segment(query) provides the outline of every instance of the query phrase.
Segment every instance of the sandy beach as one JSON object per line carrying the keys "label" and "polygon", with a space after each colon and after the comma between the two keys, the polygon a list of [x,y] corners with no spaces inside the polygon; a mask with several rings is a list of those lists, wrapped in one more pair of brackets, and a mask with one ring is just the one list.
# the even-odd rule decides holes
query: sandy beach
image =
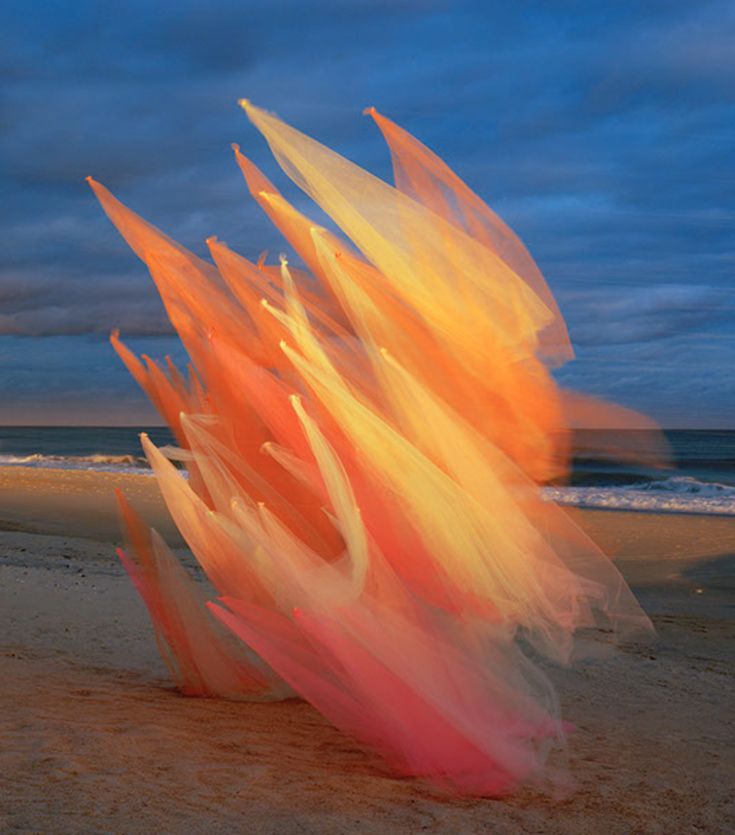
{"label": "sandy beach", "polygon": [[394,779],[302,701],[267,705],[183,698],[172,689],[157,651],[146,613],[114,555],[120,536],[112,491],[118,485],[174,548],[182,545],[158,496],[155,480],[148,476],[0,467],[0,830],[24,832],[133,832],[384,833],[722,833],[735,831],[733,728],[733,654],[735,582],[735,518],[570,510],[582,526],[611,553],[654,621],[659,636],[651,644],[626,645],[616,657],[549,672],[559,687],[565,717],[578,727],[569,744],[569,767],[578,784],[573,795],[558,801],[527,791],[504,800],[446,798],[418,781]]}

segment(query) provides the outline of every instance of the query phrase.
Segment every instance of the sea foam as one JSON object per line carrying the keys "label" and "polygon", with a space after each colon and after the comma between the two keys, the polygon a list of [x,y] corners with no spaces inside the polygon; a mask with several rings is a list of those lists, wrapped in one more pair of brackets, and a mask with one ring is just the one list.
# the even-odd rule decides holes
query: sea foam
{"label": "sea foam", "polygon": [[145,458],[128,454],[117,455],[97,454],[82,456],[45,455],[37,453],[26,455],[0,455],[0,466],[18,466],[51,469],[88,470],[107,472],[130,472],[151,473]]}
{"label": "sea foam", "polygon": [[546,499],[561,504],[590,508],[702,514],[735,515],[735,486],[711,482],[703,482],[691,476],[673,476],[668,478],[636,484],[613,486],[584,486],[546,487],[543,492]]}

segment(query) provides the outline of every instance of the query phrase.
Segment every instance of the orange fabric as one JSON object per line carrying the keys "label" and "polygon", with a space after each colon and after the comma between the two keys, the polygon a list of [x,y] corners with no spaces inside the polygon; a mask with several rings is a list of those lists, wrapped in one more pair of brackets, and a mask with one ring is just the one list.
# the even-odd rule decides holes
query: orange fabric
{"label": "orange fabric", "polygon": [[[338,726],[381,753],[398,773],[421,776],[465,793],[502,794],[526,783],[561,785],[564,779],[547,757],[566,737],[553,688],[523,647],[562,663],[570,661],[578,628],[605,624],[611,631],[650,630],[650,624],[615,568],[560,508],[542,498],[538,484],[568,471],[569,429],[579,417],[654,429],[632,412],[557,388],[548,366],[573,356],[563,320],[546,283],[520,240],[442,161],[398,126],[371,110],[393,154],[396,187],[385,183],[246,101],[244,107],[286,172],[332,219],[345,238],[312,224],[235,148],[236,158],[251,193],[307,267],[252,263],[213,237],[207,240],[214,265],[196,257],[135,215],[94,180],[92,187],[111,220],[147,265],[193,363],[187,379],[172,365],[137,359],[113,333],[115,350],[171,427],[182,450],[159,450],[144,436],[143,447],[174,519],[220,599],[205,607],[193,581],[122,500],[129,545],[120,557],[149,608],[167,662],[184,693],[275,699],[296,691]],[[233,646],[216,630],[212,614],[228,628]],[[188,479],[166,457],[182,459]]]}

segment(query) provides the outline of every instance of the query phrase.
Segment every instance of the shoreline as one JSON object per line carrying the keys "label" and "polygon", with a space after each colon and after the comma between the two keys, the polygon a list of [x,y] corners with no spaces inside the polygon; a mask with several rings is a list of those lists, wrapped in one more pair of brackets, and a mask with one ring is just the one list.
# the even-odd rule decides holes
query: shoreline
{"label": "shoreline", "polygon": [[14,466],[0,468],[0,530],[19,530],[29,533],[74,535],[89,539],[120,544],[122,537],[114,491],[119,487],[150,523],[169,541],[178,547],[184,544],[160,496],[155,478],[146,474]]}
{"label": "shoreline", "polygon": [[650,642],[625,644],[615,656],[546,671],[558,687],[564,716],[578,728],[569,738],[569,767],[578,789],[559,801],[526,789],[502,800],[442,796],[419,781],[392,778],[353,742],[332,728],[308,705],[297,700],[268,705],[182,697],[174,691],[158,653],[145,609],[118,562],[112,546],[121,539],[112,489],[119,485],[148,521],[158,527],[172,546],[173,527],[150,476],[0,467],[0,737],[0,829],[28,831],[177,831],[293,833],[516,833],[590,833],[726,831],[733,810],[729,790],[735,771],[723,731],[734,683],[728,659],[735,634],[735,521],[724,517],[565,508],[568,513],[610,553],[655,622],[657,637]]}

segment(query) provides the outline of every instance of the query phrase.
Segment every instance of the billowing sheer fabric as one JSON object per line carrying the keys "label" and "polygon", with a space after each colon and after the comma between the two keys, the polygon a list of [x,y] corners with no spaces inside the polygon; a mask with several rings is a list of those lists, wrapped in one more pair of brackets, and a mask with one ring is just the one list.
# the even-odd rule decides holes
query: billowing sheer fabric
{"label": "billowing sheer fabric", "polygon": [[242,103],[285,172],[333,221],[338,234],[319,227],[294,208],[236,146],[235,156],[250,192],[295,252],[294,264],[252,263],[215,238],[208,239],[212,262],[198,258],[130,211],[97,182],[89,180],[107,215],[148,268],[192,363],[186,372],[134,354],[113,334],[113,347],[174,432],[178,448],[158,449],[143,435],[143,446],[167,506],[215,592],[207,598],[165,545],[120,499],[128,540],[120,558],[149,609],[163,656],[183,693],[263,700],[300,695],[338,727],[378,753],[395,773],[423,777],[456,791],[497,796],[524,784],[561,785],[565,779],[550,753],[562,748],[569,727],[560,717],[556,694],[537,661],[570,662],[579,629],[600,626],[618,635],[650,630],[649,622],[614,566],[560,508],[543,499],[538,485],[567,471],[569,429],[580,415],[591,425],[652,426],[631,412],[558,388],[548,369],[573,357],[567,331],[553,296],[521,240],[441,160],[393,122],[369,110],[390,147],[396,185],[384,182],[266,112]]}

